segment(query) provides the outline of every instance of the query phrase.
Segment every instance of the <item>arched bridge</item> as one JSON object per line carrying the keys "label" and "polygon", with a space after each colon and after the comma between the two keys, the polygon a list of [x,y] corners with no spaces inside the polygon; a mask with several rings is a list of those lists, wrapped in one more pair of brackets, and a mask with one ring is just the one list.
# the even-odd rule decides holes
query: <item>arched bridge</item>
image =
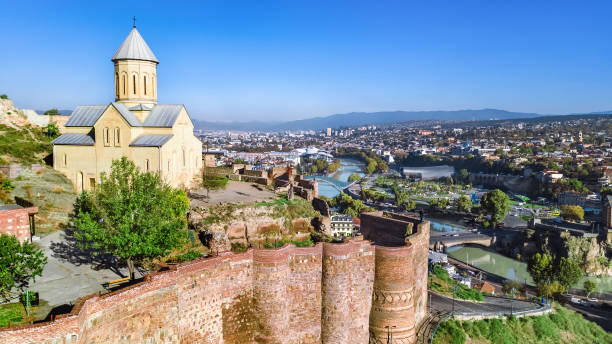
{"label": "arched bridge", "polygon": [[442,234],[430,235],[430,249],[440,252],[444,251],[447,248],[458,245],[475,244],[487,247],[491,246],[495,239],[487,235],[468,232],[462,232],[458,233],[454,232],[446,232]]}

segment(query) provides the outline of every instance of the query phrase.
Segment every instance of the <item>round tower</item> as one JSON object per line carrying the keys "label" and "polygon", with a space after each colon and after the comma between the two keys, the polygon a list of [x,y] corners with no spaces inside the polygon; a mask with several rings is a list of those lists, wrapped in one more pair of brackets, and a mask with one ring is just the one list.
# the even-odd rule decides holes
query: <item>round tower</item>
{"label": "round tower", "polygon": [[134,25],[130,33],[114,55],[112,59],[114,66],[115,101],[124,103],[129,107],[133,107],[141,104],[146,107],[151,107],[157,103],[157,82],[156,67],[159,62]]}

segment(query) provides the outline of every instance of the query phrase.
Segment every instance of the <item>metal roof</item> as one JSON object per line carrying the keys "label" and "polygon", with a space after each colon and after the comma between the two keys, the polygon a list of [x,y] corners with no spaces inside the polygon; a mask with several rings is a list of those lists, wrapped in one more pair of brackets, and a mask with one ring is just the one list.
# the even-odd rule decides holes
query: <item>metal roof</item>
{"label": "metal roof", "polygon": [[130,33],[116,52],[112,58],[113,63],[118,60],[138,60],[151,61],[156,63],[160,63],[156,57],[135,27],[134,26]]}
{"label": "metal roof", "polygon": [[93,137],[89,134],[77,133],[65,133],[51,142],[51,144],[56,145],[72,145],[89,146],[93,146],[95,142]]}
{"label": "metal roof", "polygon": [[138,105],[130,107],[129,110],[132,111],[149,111],[152,109],[148,107],[147,107],[142,104],[138,104]]}
{"label": "metal roof", "polygon": [[117,102],[113,102],[111,103],[124,118],[132,127],[139,127],[143,125],[141,121],[129,110],[125,104]]}
{"label": "metal roof", "polygon": [[146,147],[161,147],[175,135],[171,134],[145,134],[140,136],[131,142],[129,146]]}
{"label": "metal roof", "polygon": [[149,127],[172,127],[179,115],[183,105],[173,104],[165,104],[163,105],[155,105],[145,120],[142,126]]}
{"label": "metal roof", "polygon": [[106,109],[107,105],[80,105],[73,111],[65,125],[67,127],[88,127],[93,126],[98,119]]}

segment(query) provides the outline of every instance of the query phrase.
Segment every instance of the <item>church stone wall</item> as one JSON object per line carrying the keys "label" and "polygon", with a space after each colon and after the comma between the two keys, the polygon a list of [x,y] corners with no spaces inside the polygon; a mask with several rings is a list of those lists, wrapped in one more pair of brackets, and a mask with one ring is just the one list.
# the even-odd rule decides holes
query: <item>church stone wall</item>
{"label": "church stone wall", "polygon": [[363,240],[353,240],[340,244],[320,243],[313,247],[298,248],[290,244],[275,250],[251,250],[238,254],[224,252],[215,257],[182,264],[170,270],[148,275],[144,282],[106,295],[95,295],[79,300],[70,314],[58,317],[55,321],[17,328],[0,329],[1,344],[150,343],[366,343],[377,338],[385,324],[391,324],[401,331],[393,334],[402,343],[412,343],[420,315],[414,312],[420,305],[417,300],[425,300],[426,284],[426,251],[422,262],[415,260],[415,255],[421,257],[426,231],[417,233],[409,244],[399,247],[380,247]]}

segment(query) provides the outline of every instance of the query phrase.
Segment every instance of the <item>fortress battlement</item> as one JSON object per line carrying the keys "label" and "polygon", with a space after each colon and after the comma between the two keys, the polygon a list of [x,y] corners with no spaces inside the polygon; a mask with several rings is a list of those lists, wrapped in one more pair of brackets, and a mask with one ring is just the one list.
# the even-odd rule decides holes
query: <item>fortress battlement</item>
{"label": "fortress battlement", "polygon": [[[57,317],[54,321],[0,330],[0,343],[12,344],[75,343],[321,343],[382,343],[386,341],[386,325],[395,326],[394,339],[400,343],[414,343],[416,328],[425,315],[429,223],[416,221],[413,232],[401,246],[377,246],[367,240],[353,239],[340,244],[323,243],[301,248],[289,244],[277,249],[250,249],[242,253],[224,252],[215,257],[203,258],[171,267],[167,270],[147,275],[143,282],[103,295],[92,295],[78,300],[70,313]],[[380,227],[385,223],[384,217],[376,222]]]}

